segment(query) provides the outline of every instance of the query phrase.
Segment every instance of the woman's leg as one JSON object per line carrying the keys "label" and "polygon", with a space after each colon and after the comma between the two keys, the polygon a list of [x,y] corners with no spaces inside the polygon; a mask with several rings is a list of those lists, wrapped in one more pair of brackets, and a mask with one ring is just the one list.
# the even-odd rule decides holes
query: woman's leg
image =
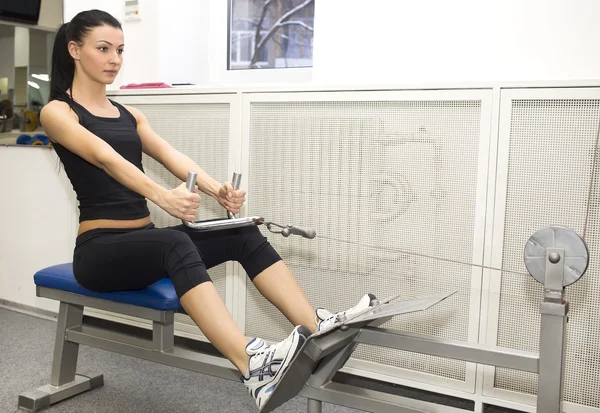
{"label": "woman's leg", "polygon": [[200,251],[208,269],[227,261],[239,261],[259,292],[280,311],[294,325],[303,325],[310,329],[313,334],[316,330],[315,311],[297,283],[292,273],[272,246],[257,227],[244,227],[236,229],[207,232],[194,231],[182,225],[171,228],[188,234]]}
{"label": "woman's leg", "polygon": [[211,281],[200,251],[187,234],[169,229],[156,229],[146,228],[118,234],[105,235],[80,244],[76,250],[74,265],[75,276],[83,286],[95,291],[116,291],[145,288],[168,275],[172,281],[183,308],[213,345],[236,366],[243,376],[243,382],[250,392],[258,407],[262,407],[281,378],[311,332],[305,326],[297,326],[284,341],[268,346],[263,340],[256,338],[248,342],[233,320]]}
{"label": "woman's leg", "polygon": [[317,327],[315,316],[315,310],[309,302],[297,283],[295,278],[290,270],[284,262],[280,260],[262,271],[256,276],[252,280],[258,291],[270,302],[277,307],[292,324],[297,325],[303,325],[309,328],[313,334]]}
{"label": "woman's leg", "polygon": [[355,306],[339,313],[332,313],[324,309],[315,310],[301,290],[292,273],[272,246],[256,226],[210,232],[201,232],[192,230],[182,225],[170,228],[188,234],[204,258],[207,269],[227,261],[237,261],[241,263],[250,279],[261,294],[270,302],[294,325],[302,325],[306,327],[313,333],[317,331],[331,328],[338,323],[338,318],[342,313],[346,316],[364,310],[370,306],[371,298],[368,294],[364,295]]}
{"label": "woman's leg", "polygon": [[142,289],[165,277],[170,276],[186,312],[215,347],[239,369],[242,374],[247,374],[249,357],[245,350],[248,341],[233,320],[210,279],[198,250],[188,237],[180,232],[161,229],[139,229],[135,230],[117,231],[91,239],[76,248],[74,260],[74,272],[79,283],[90,290],[104,292]]}
{"label": "woman's leg", "polygon": [[243,375],[247,375],[249,356],[245,350],[248,341],[231,316],[212,282],[205,282],[189,290],[179,299],[186,312],[207,338],[216,348],[238,368]]}

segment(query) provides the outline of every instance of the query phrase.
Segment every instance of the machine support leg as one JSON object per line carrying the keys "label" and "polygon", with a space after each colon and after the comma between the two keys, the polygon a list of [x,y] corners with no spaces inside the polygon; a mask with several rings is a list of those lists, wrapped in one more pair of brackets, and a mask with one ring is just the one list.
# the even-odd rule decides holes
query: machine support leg
{"label": "machine support leg", "polygon": [[307,409],[307,413],[322,413],[322,402],[318,400],[310,399],[308,399]]}
{"label": "machine support leg", "polygon": [[567,315],[569,307],[564,298],[564,278],[565,250],[561,248],[546,248],[545,277],[544,281],[545,297],[540,308],[541,318],[538,383],[537,412],[550,413],[563,413],[564,378]]}
{"label": "machine support leg", "polygon": [[75,327],[82,323],[83,315],[83,306],[60,302],[51,375],[50,384],[20,394],[18,398],[18,409],[30,412],[36,412],[60,401],[103,385],[103,375],[91,372],[84,374],[76,374],[79,344],[66,340],[67,329]]}
{"label": "machine support leg", "polygon": [[543,302],[542,307],[540,340],[539,365],[538,394],[537,401],[537,411],[547,413],[563,413],[564,376],[566,337],[566,331],[568,304],[549,303]]}
{"label": "machine support leg", "polygon": [[157,321],[153,321],[153,346],[155,350],[159,351],[163,351],[171,349],[174,347],[174,311],[170,311],[166,313],[166,319],[165,323],[161,323]]}
{"label": "machine support leg", "polygon": [[66,341],[66,329],[82,324],[83,312],[83,307],[62,302],[61,301],[60,305],[57,323],[56,335],[54,353],[50,385],[58,387],[64,384],[71,382],[75,379],[76,369],[78,356],[79,344]]}

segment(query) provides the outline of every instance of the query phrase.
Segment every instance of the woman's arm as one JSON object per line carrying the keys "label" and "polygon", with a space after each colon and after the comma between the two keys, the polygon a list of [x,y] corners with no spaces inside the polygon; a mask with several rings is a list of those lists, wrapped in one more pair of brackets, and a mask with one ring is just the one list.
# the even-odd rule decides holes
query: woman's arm
{"label": "woman's arm", "polygon": [[144,153],[155,159],[174,175],[185,182],[189,171],[196,171],[198,175],[196,183],[199,189],[216,200],[225,208],[234,213],[238,213],[241,206],[245,199],[245,191],[242,190],[234,191],[230,183],[221,184],[214,179],[200,167],[190,158],[173,147],[153,130],[144,114],[137,108],[126,106],[126,109],[130,111],[137,121],[137,130],[142,142]]}
{"label": "woman's arm", "polygon": [[43,108],[40,114],[40,119],[44,126],[44,130],[52,141],[56,142],[95,166],[100,168],[117,181],[129,189],[138,193],[156,204],[170,214],[180,219],[193,220],[195,216],[195,210],[199,204],[199,198],[197,194],[193,194],[185,189],[185,184],[174,190],[167,190],[153,181],[135,166],[124,158],[103,140],[89,131],[79,124],[77,117],[71,110],[67,103],[58,101],[52,101]]}

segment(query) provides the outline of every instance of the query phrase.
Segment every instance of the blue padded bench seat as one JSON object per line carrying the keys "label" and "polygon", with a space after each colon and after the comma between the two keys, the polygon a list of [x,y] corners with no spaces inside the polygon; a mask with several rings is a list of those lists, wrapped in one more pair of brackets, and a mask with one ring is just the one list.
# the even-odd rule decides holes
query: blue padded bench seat
{"label": "blue padded bench seat", "polygon": [[171,311],[178,311],[182,309],[174,288],[170,279],[166,278],[160,280],[146,288],[141,290],[123,291],[104,293],[94,292],[84,288],[74,278],[72,263],[65,263],[46,268],[39,271],[34,275],[34,281],[37,286],[50,288],[87,296],[138,306],[146,307],[158,310]]}

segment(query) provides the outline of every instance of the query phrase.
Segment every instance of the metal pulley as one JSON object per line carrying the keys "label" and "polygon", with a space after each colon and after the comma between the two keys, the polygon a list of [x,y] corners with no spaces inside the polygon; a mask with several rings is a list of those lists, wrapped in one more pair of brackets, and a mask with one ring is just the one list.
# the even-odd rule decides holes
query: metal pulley
{"label": "metal pulley", "polygon": [[[524,251],[524,261],[528,271],[538,282],[545,284],[546,270],[547,265],[553,265],[560,264],[564,266],[563,283],[563,287],[568,286],[578,281],[584,274],[588,268],[589,260],[589,251],[586,243],[576,232],[569,228],[561,226],[551,226],[542,229],[533,234],[527,242]],[[564,250],[564,254],[560,254],[556,252],[546,253],[548,248]]]}

